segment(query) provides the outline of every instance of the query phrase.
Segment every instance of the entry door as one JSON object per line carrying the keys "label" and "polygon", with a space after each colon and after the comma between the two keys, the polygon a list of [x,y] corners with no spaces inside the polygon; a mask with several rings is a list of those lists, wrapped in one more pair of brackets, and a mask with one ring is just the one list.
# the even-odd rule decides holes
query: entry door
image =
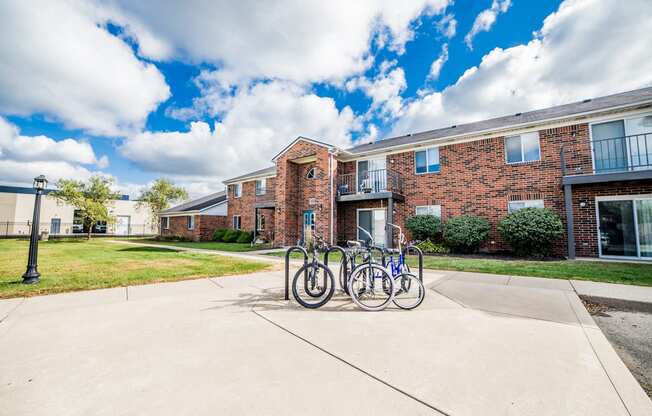
{"label": "entry door", "polygon": [[652,258],[652,199],[628,199],[626,200],[608,200],[598,201],[598,211],[600,243],[600,255],[605,256]]}
{"label": "entry door", "polygon": [[[358,226],[365,230],[373,236],[374,242],[375,245],[384,246],[385,244],[386,213],[385,209],[367,209],[358,211]],[[366,234],[358,229],[358,239],[364,241],[368,242],[369,238]]]}
{"label": "entry door", "polygon": [[130,216],[117,216],[116,219],[116,234],[119,235],[129,235],[130,223]]}
{"label": "entry door", "polygon": [[303,213],[303,217],[302,238],[304,242],[311,242],[314,235],[315,229],[315,223],[316,219],[315,214],[313,210],[305,210]]}
{"label": "entry door", "polygon": [[59,234],[60,232],[61,219],[57,218],[53,218],[52,217],[51,222],[50,234]]}

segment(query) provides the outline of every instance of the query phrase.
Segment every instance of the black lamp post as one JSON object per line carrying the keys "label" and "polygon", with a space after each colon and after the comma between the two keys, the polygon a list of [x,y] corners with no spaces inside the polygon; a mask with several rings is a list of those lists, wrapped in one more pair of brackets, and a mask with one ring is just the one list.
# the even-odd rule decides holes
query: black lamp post
{"label": "black lamp post", "polygon": [[32,225],[30,241],[28,262],[26,271],[22,276],[24,284],[31,284],[38,283],[40,275],[37,269],[38,239],[40,216],[41,197],[47,184],[47,181],[44,174],[34,178],[33,188],[34,187],[36,191]]}

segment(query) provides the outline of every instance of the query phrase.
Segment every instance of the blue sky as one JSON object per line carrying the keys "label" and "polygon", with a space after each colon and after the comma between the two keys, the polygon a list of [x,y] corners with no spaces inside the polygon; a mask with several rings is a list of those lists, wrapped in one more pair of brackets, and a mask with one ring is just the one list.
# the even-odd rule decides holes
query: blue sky
{"label": "blue sky", "polygon": [[[399,2],[361,1],[355,5],[284,0],[269,4],[195,1],[154,7],[146,2],[109,1],[103,3],[90,1],[69,4],[10,2],[0,4],[0,35],[10,42],[0,43],[0,133],[0,183],[28,184],[35,173],[44,173],[54,180],[66,177],[85,178],[96,173],[112,175],[121,191],[135,194],[154,178],[167,177],[187,187],[194,196],[221,189],[223,179],[269,165],[274,152],[300,134],[343,146],[581,99],[651,85],[650,1],[575,0],[534,2],[521,0],[421,0]],[[604,60],[620,55],[619,65]]]}

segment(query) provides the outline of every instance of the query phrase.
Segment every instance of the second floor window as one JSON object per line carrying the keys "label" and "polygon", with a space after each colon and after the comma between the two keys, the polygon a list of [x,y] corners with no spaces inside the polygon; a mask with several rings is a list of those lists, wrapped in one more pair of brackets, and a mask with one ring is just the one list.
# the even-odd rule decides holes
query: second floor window
{"label": "second floor window", "polygon": [[440,171],[439,148],[438,147],[435,147],[415,152],[415,169],[417,174],[435,173]]}
{"label": "second floor window", "polygon": [[266,191],[266,179],[260,179],[255,181],[255,191],[256,195],[265,195]]}
{"label": "second floor window", "polygon": [[540,160],[540,149],[539,136],[538,132],[534,132],[530,133],[527,133],[516,136],[505,137],[505,143],[506,163],[520,163]]}
{"label": "second floor window", "polygon": [[233,193],[235,198],[237,198],[241,197],[242,193],[242,184],[237,184],[233,185]]}

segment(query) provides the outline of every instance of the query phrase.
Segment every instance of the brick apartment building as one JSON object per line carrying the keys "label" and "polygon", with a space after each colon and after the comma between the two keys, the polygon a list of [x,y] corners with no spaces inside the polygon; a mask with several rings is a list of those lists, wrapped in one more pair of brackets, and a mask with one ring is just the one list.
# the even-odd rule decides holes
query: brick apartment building
{"label": "brick apartment building", "polygon": [[160,223],[160,235],[165,236],[179,236],[187,238],[194,241],[210,241],[215,230],[221,228],[227,228],[227,206],[228,204],[226,192],[223,191],[200,198],[185,203],[165,210],[159,213]]}
{"label": "brick apartment building", "polygon": [[308,233],[316,233],[332,243],[360,237],[357,226],[367,229],[377,241],[391,246],[396,236],[384,225],[389,222],[404,226],[407,217],[428,213],[440,216],[442,220],[464,214],[480,215],[490,221],[493,229],[483,250],[496,251],[507,249],[497,231],[497,223],[510,211],[525,207],[545,207],[555,210],[566,223],[566,237],[558,243],[559,254],[576,257],[652,258],[652,88],[647,88],[554,107],[397,137],[344,149],[304,137],[297,138],[275,156],[271,167],[227,180],[229,227],[252,230],[266,236],[279,247],[294,244]]}

